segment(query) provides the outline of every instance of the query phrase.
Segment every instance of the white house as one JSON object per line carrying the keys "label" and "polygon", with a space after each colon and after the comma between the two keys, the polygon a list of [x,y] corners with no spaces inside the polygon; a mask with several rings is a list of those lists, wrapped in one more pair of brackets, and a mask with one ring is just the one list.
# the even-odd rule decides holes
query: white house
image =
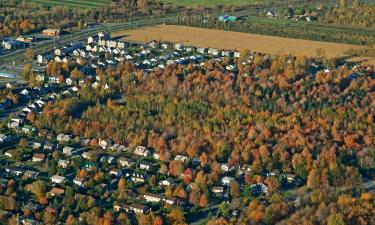
{"label": "white house", "polygon": [[69,166],[70,162],[69,160],[64,160],[60,159],[58,162],[58,167],[60,167],[64,169],[65,169]]}
{"label": "white house", "polygon": [[154,203],[158,203],[162,201],[163,197],[160,195],[155,194],[151,193],[145,193],[143,196],[143,197],[145,200],[145,201]]}
{"label": "white house", "polygon": [[125,167],[129,168],[135,165],[135,161],[131,159],[125,158],[120,158],[118,159],[118,163],[121,167]]}
{"label": "white house", "polygon": [[147,157],[151,155],[151,153],[146,147],[142,146],[137,146],[134,151],[134,154],[141,156]]}
{"label": "white house", "polygon": [[53,183],[60,184],[65,182],[65,177],[57,175],[55,175],[51,177],[51,180]]}
{"label": "white house", "polygon": [[75,149],[73,147],[69,147],[67,146],[63,148],[63,154],[67,156],[72,156],[74,152]]}
{"label": "white house", "polygon": [[10,137],[6,135],[2,134],[0,134],[0,143],[4,143],[9,141],[10,139]]}
{"label": "white house", "polygon": [[227,176],[226,176],[222,178],[221,181],[224,186],[229,186],[231,181],[234,180],[235,180],[235,178]]}
{"label": "white house", "polygon": [[79,186],[84,186],[85,184],[86,179],[84,178],[76,177],[73,179],[73,183]]}

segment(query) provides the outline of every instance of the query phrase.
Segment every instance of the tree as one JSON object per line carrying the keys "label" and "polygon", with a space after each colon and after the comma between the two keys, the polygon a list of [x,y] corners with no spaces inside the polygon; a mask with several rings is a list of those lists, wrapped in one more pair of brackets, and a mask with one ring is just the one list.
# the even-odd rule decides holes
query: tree
{"label": "tree", "polygon": [[74,70],[71,71],[70,76],[72,79],[78,80],[82,78],[83,76],[83,74],[79,71],[77,67],[75,67]]}
{"label": "tree", "polygon": [[23,79],[27,81],[31,80],[30,79],[31,74],[32,72],[32,68],[30,64],[26,64],[24,67],[24,69],[22,75]]}
{"label": "tree", "polygon": [[229,216],[230,208],[229,209],[229,204],[224,201],[219,205],[218,212],[218,214],[220,214],[226,217]]}
{"label": "tree", "polygon": [[178,207],[173,207],[169,213],[168,213],[167,217],[170,223],[173,224],[185,224],[185,217],[182,209]]}
{"label": "tree", "polygon": [[344,218],[342,214],[340,213],[336,214],[334,214],[330,215],[327,219],[327,225],[345,225]]}
{"label": "tree", "polygon": [[199,206],[203,208],[207,206],[208,202],[208,199],[206,195],[204,194],[203,193],[200,197],[199,202]]}
{"label": "tree", "polygon": [[25,58],[30,61],[32,61],[34,58],[34,51],[30,48],[28,48],[25,52]]}
{"label": "tree", "polygon": [[156,216],[153,222],[153,225],[163,225],[163,221],[161,217],[160,216]]}
{"label": "tree", "polygon": [[237,181],[233,180],[230,182],[230,186],[229,188],[230,192],[230,196],[233,198],[236,198],[240,196],[240,187]]}

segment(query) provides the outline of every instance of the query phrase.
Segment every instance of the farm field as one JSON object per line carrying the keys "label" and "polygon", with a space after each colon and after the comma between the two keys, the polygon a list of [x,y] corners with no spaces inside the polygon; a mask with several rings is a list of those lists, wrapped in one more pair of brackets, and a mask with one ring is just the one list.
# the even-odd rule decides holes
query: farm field
{"label": "farm field", "polygon": [[327,57],[344,56],[347,50],[365,48],[365,47],[356,45],[342,44],[305,40],[277,37],[262,35],[236,32],[189,27],[172,25],[163,25],[161,26],[151,27],[134,30],[124,31],[113,34],[118,37],[122,36],[126,40],[143,42],[153,40],[161,40],[182,43],[195,46],[242,50],[243,49],[249,49],[253,51],[262,52],[271,54],[284,53],[293,53],[297,55],[305,55],[309,57],[314,57],[318,48],[324,49]]}
{"label": "farm field", "polygon": [[50,6],[60,6],[58,5],[71,7],[90,8],[95,8],[99,7],[106,6],[110,3],[110,0],[31,0],[31,1],[45,5]]}

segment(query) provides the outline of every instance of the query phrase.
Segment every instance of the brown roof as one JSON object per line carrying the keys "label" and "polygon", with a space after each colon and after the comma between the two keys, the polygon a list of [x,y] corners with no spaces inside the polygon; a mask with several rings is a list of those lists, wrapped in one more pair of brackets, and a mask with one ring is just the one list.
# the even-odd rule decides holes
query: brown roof
{"label": "brown roof", "polygon": [[50,191],[50,193],[54,194],[55,195],[60,195],[64,194],[65,190],[60,188],[53,187]]}
{"label": "brown roof", "polygon": [[44,160],[45,156],[44,154],[40,153],[35,153],[33,156],[33,158],[35,158],[39,159]]}

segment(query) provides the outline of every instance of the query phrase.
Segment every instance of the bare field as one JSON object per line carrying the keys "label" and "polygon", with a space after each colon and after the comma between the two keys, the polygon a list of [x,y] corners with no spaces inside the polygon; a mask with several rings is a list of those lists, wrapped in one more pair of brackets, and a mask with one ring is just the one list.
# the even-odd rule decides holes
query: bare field
{"label": "bare field", "polygon": [[356,49],[365,48],[362,46],[314,41],[303,40],[261,35],[227,31],[180,26],[170,25],[160,25],[162,26],[149,27],[133,30],[128,30],[114,33],[113,36],[121,37],[125,40],[143,42],[154,40],[160,40],[181,43],[194,46],[238,50],[249,49],[252,51],[274,54],[285,53],[292,53],[298,55],[304,55],[310,57],[316,56],[316,50],[320,48],[324,49],[327,57],[345,56],[345,52],[351,49]]}

